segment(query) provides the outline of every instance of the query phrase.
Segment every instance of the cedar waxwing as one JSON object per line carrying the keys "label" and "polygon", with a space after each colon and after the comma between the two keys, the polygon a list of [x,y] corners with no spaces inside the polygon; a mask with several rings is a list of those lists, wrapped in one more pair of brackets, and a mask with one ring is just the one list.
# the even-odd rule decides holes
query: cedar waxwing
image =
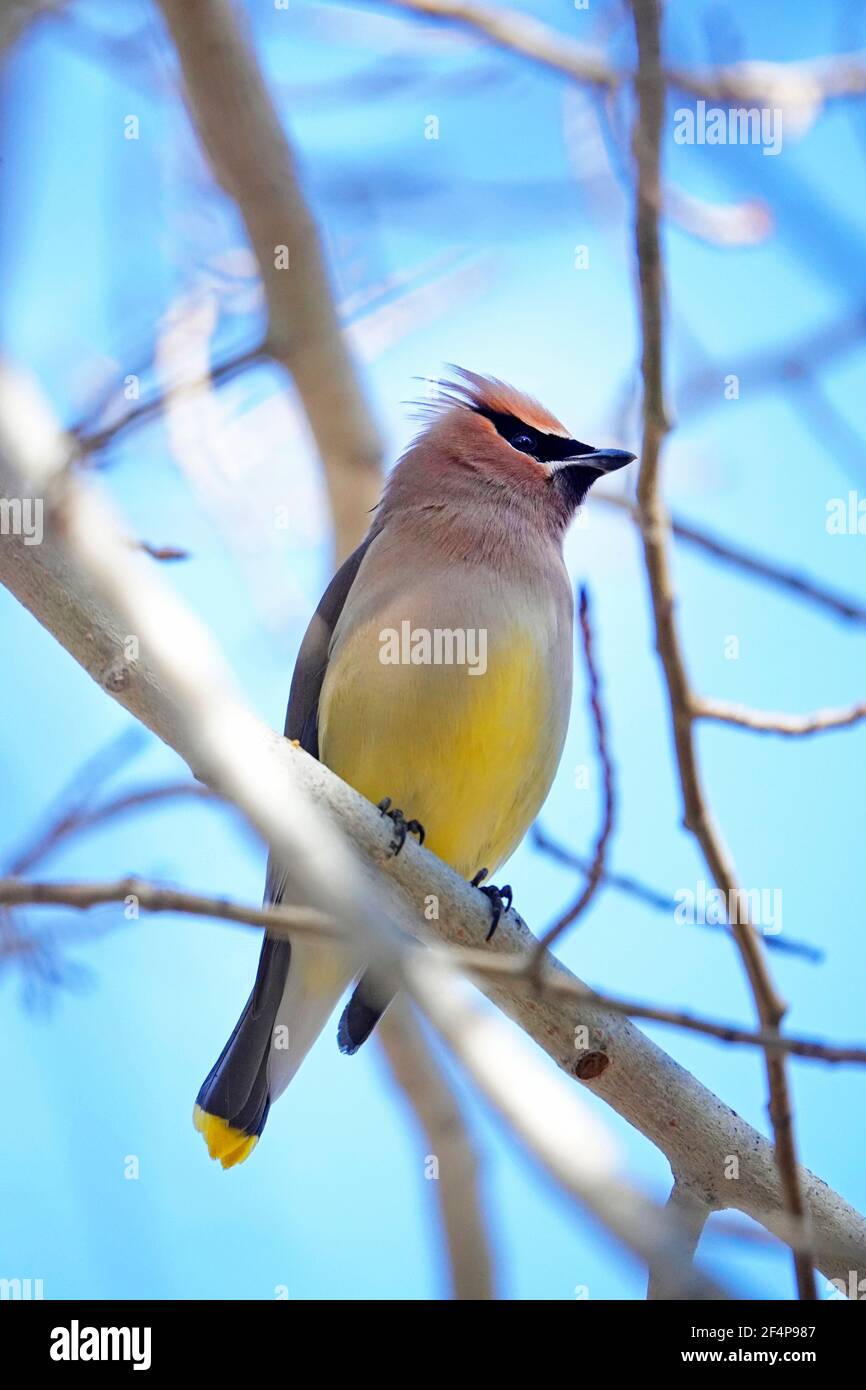
{"label": "cedar waxwing", "polygon": [[[333,577],[305,634],[292,679],[285,732],[393,819],[395,854],[411,832],[477,887],[510,857],[545,801],[562,753],[572,697],[573,599],[561,549],[566,528],[595,479],[634,460],[631,453],[581,444],[538,403],[499,382],[458,369],[459,383],[445,383],[429,424],[393,469],[366,538]],[[289,1083],[359,966],[324,944],[265,937],[252,994],[223,1052],[198,1093],[194,1117],[212,1156],[229,1168],[247,1157],[263,1129],[270,1106]],[[363,974],[337,1029],[340,1050],[353,1053],[368,1036],[388,1001],[374,998]],[[287,875],[270,860],[264,902],[285,902],[293,892]],[[492,932],[511,889],[489,887]]]}

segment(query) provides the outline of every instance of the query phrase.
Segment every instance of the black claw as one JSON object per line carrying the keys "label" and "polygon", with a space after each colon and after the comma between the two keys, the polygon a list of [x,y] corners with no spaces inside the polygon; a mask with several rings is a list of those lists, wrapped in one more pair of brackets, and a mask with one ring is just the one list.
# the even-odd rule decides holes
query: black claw
{"label": "black claw", "polygon": [[471,886],[478,888],[482,883],[488,872],[486,867],[479,870],[471,880]]}
{"label": "black claw", "polygon": [[485,876],[487,871],[482,869],[472,880],[472,886],[476,887],[489,899],[491,906],[491,924],[484,941],[489,942],[492,938],[498,926],[503,911],[510,910],[513,900],[513,893],[510,885],[506,885],[501,889],[492,885],[488,886],[481,886],[477,880]]}
{"label": "black claw", "polygon": [[423,825],[416,819],[409,820],[406,827],[407,832],[417,835],[419,844],[424,844],[425,832]]}
{"label": "black claw", "polygon": [[391,798],[387,797],[378,803],[378,808],[381,814],[392,821],[394,828],[394,836],[389,847],[395,857],[400,853],[406,840],[408,834],[415,834],[418,838],[419,844],[423,844],[425,836],[424,826],[416,819],[407,820],[401,810],[397,808],[391,809],[392,804]]}

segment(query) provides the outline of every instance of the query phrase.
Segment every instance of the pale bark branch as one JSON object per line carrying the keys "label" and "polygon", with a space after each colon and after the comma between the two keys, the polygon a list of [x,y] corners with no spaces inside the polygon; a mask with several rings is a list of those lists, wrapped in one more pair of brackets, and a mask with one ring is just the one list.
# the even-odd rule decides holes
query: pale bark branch
{"label": "pale bark branch", "polygon": [[725,723],[758,732],[778,734],[784,736],[803,736],[850,727],[866,718],[866,702],[839,709],[828,708],[807,714],[796,714],[762,711],[738,704],[697,696],[693,703],[693,718]]}
{"label": "pale bark branch", "polygon": [[[351,917],[357,925],[368,899],[384,893],[402,925],[415,934],[459,946],[481,947],[490,921],[486,902],[450,869],[410,840],[396,859],[388,853],[390,834],[377,810],[321,764],[253,718],[227,720],[222,668],[186,614],[180,622],[174,599],[166,612],[162,574],[123,545],[101,507],[70,533],[67,515],[62,539],[49,523],[42,545],[28,545],[22,535],[0,536],[0,579],[108,693],[178,752],[193,770],[243,808],[285,859],[304,873],[309,904],[333,912],[344,921],[351,900]],[[609,1064],[586,1084],[647,1137],[711,1204],[743,1210],[783,1239],[790,1222],[770,1143],[623,1017],[592,1002],[540,997],[503,978],[483,983],[484,992],[571,1077],[582,1076],[585,1057],[603,1055]],[[58,442],[40,401],[35,406],[22,384],[0,374],[0,493],[12,498],[32,495],[20,469],[35,457],[57,469]],[[866,1267],[866,1220],[825,1184],[802,1169],[801,1176],[814,1224],[816,1260],[825,1275],[846,1278],[850,1268]],[[506,913],[488,950],[491,956],[526,956],[536,941],[519,916]],[[346,869],[346,851],[319,830],[330,822],[349,834],[361,859],[366,889],[350,892],[354,868]],[[129,602],[150,606],[156,585],[155,612],[145,621],[134,611],[119,610],[108,596],[122,578]],[[726,1155],[740,1156],[740,1180],[725,1180]],[[139,640],[139,657],[130,661],[123,649],[131,628]],[[575,978],[554,960],[545,974],[565,981]],[[268,809],[294,827],[289,837],[268,818]],[[167,651],[175,651],[179,670],[164,670]],[[87,556],[86,576],[69,550]],[[221,760],[233,757],[231,777],[223,770]]]}
{"label": "pale bark branch", "polygon": [[447,1075],[438,1064],[407,1001],[400,994],[389,1007],[376,1030],[392,1076],[410,1104],[427,1145],[427,1160],[434,1159],[438,1170],[424,1180],[428,1191],[437,1195],[449,1253],[453,1297],[459,1300],[484,1301],[496,1299],[493,1264],[479,1186],[478,1159],[464,1118]]}
{"label": "pale bark branch", "polygon": [[[190,112],[219,183],[238,206],[259,266],[268,308],[266,348],[292,374],[323,464],[334,526],[337,556],[342,559],[360,542],[380,493],[382,445],[341,332],[316,225],[299,184],[294,155],[268,92],[254,52],[230,0],[159,0],[180,60]],[[281,248],[289,255],[285,266]]]}
{"label": "pale bark branch", "polygon": [[[660,239],[660,150],[665,101],[665,80],[661,64],[660,10],[658,0],[632,0],[639,59],[637,83],[638,107],[632,134],[638,179],[635,229],[642,338],[643,434],[638,491],[638,512],[655,627],[656,643],[666,683],[686,825],[699,844],[716,885],[728,896],[739,891],[735,864],[712,815],[703,788],[694,737],[693,695],[684,661],[675,614],[675,597],[668,550],[669,521],[660,492],[660,460],[662,443],[669,428],[664,397],[663,266]],[[806,1207],[798,1167],[791,1097],[784,1054],[767,1048],[765,1061],[775,1153],[788,1213],[800,1224],[805,1220]],[[764,1032],[779,1034],[787,1009],[772,980],[759,934],[738,916],[730,923]],[[800,1298],[816,1299],[813,1262],[802,1246],[792,1252]]]}

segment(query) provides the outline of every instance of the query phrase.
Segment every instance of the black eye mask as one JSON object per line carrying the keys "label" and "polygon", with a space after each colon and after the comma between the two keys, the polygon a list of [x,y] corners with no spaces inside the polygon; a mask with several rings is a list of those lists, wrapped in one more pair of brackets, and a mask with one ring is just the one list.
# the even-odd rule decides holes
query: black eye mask
{"label": "black eye mask", "polygon": [[478,407],[475,411],[492,422],[497,431],[511,446],[541,462],[553,463],[591,451],[592,447],[576,440],[542,432],[526,424],[514,415]]}

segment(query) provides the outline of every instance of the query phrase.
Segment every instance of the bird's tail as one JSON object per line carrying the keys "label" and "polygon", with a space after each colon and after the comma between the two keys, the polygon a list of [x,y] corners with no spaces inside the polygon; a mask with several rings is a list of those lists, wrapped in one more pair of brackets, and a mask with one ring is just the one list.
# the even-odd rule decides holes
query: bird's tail
{"label": "bird's tail", "polygon": [[204,1135],[210,1156],[229,1168],[247,1158],[263,1130],[271,1103],[283,1092],[320,1033],[357,967],[330,945],[265,936],[253,991],[222,1053],[200,1089],[193,1112],[194,1125]]}
{"label": "bird's tail", "polygon": [[339,1021],[337,1038],[340,1052],[352,1056],[368,1038],[393,999],[393,994],[387,990],[383,993],[376,985],[369,972],[363,972]]}

